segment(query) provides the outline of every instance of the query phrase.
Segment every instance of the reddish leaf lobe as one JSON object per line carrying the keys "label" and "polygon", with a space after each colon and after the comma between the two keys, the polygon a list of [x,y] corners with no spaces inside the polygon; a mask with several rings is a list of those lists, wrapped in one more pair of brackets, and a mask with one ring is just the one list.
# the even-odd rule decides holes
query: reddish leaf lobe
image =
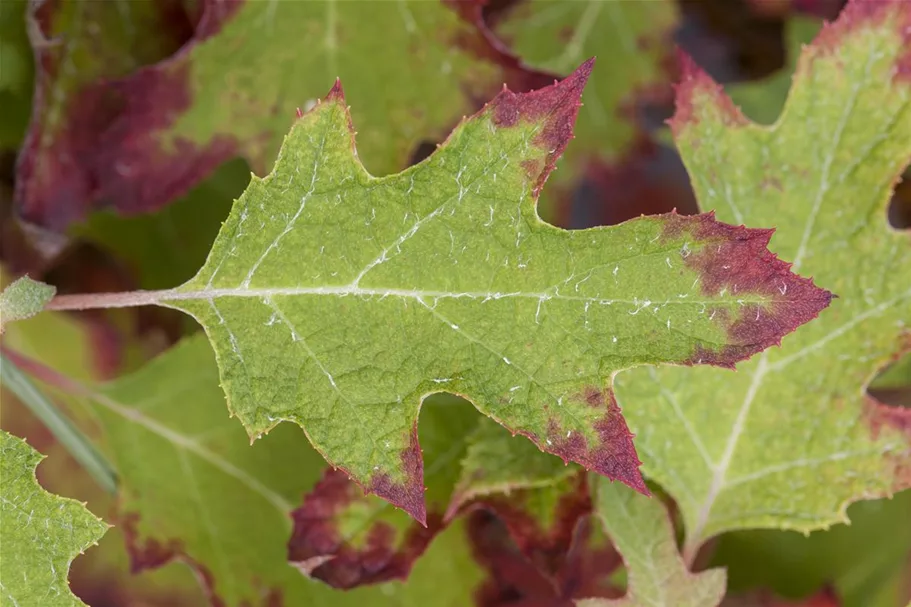
{"label": "reddish leaf lobe", "polygon": [[[50,150],[44,150],[42,123],[36,122],[31,125],[18,159],[15,197],[21,216],[27,221],[52,229],[61,229],[85,215],[96,201],[115,203],[118,209],[127,214],[153,209],[180,195],[226,160],[236,155],[236,143],[221,135],[201,150],[188,141],[176,140],[176,152],[164,152],[154,133],[169,126],[173,116],[180,114],[192,103],[189,87],[189,65],[169,60],[137,71],[122,80],[99,81],[82,89],[69,107],[65,131]],[[181,57],[188,47],[214,34],[242,3],[206,0],[202,19],[192,39],[175,57]],[[45,96],[39,87],[35,116],[39,116]]]}
{"label": "reddish leaf lobe", "polygon": [[404,482],[394,482],[387,473],[381,472],[374,475],[367,490],[403,509],[422,525],[426,526],[426,506],[424,498],[423,469],[423,460],[419,443],[417,424],[415,424],[409,438],[409,445],[401,454],[402,465],[405,476]]}
{"label": "reddish leaf lobe", "polygon": [[818,52],[825,53],[840,52],[842,38],[861,28],[872,28],[893,29],[902,37],[904,54],[898,58],[893,76],[895,80],[911,81],[911,5],[905,0],[849,0],[836,21],[825,24],[811,47]]}
{"label": "reddish leaf lobe", "polygon": [[593,68],[594,58],[586,61],[569,76],[553,85],[527,93],[514,93],[505,88],[489,105],[493,110],[493,122],[497,127],[506,128],[514,126],[520,121],[538,121],[545,117],[544,126],[533,142],[549,152],[543,167],[527,167],[530,176],[535,179],[533,194],[536,199],[545,182],[568,143],[573,138],[573,127],[581,104],[580,100],[582,92]]}
{"label": "reddish leaf lobe", "polygon": [[747,304],[740,307],[735,318],[731,318],[728,310],[719,308],[711,311],[727,322],[728,344],[716,351],[698,347],[688,364],[709,364],[732,369],[736,363],[780,342],[781,338],[818,316],[831,302],[833,294],[814,285],[812,279],[797,276],[790,271],[791,264],[783,261],[767,249],[774,230],[737,227],[718,222],[714,218],[714,212],[688,217],[673,213],[662,216],[666,221],[664,234],[667,239],[678,238],[684,232],[703,244],[700,250],[685,257],[685,265],[699,273],[702,292],[708,296],[723,292],[742,296],[757,295],[769,299],[767,305]]}
{"label": "reddish leaf lobe", "polygon": [[356,546],[348,539],[341,536],[339,518],[352,505],[367,499],[357,485],[340,471],[328,469],[323,478],[305,498],[302,506],[292,513],[294,527],[288,546],[288,559],[306,575],[317,578],[336,588],[347,589],[362,585],[406,578],[416,560],[426,549],[432,539],[442,528],[442,515],[431,513],[429,525],[423,527],[410,521],[407,531],[401,532],[388,523],[375,520],[363,533],[365,539]]}
{"label": "reddish leaf lobe", "polygon": [[651,495],[638,469],[641,464],[634,447],[632,435],[611,390],[604,392],[594,387],[588,387],[578,398],[592,407],[604,411],[603,417],[593,425],[599,437],[595,445],[590,445],[584,436],[578,433],[568,433],[552,418],[548,424],[548,434],[543,443],[537,437],[529,436],[540,448],[561,458],[565,461],[574,461],[613,480],[618,480],[645,495]]}

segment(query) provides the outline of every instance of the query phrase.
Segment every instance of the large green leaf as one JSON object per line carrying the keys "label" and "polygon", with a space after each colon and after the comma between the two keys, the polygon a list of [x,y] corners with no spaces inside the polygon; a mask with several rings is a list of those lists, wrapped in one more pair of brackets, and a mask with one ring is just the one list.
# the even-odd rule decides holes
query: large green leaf
{"label": "large green leaf", "polygon": [[[600,68],[586,88],[576,130],[576,137],[554,176],[552,184],[541,200],[542,212],[552,214],[559,198],[565,202],[584,177],[595,177],[630,154],[642,138],[641,127],[636,124],[636,103],[650,96],[669,96],[670,78],[667,67],[670,63],[672,30],[677,20],[677,9],[671,0],[640,1],[604,0],[568,2],[557,0],[531,0],[512,7],[503,20],[494,25],[496,32],[522,60],[535,67],[566,76],[586,57],[597,56]],[[611,191],[603,191],[604,204],[610,204]]]}
{"label": "large green leaf", "polygon": [[911,306],[911,253],[908,236],[889,228],[885,209],[892,186],[911,156],[911,85],[906,28],[911,21],[911,3],[852,1],[835,24],[827,26],[801,56],[791,92],[781,118],[770,128],[749,123],[708,76],[687,60],[672,128],[703,210],[715,208],[723,220],[754,225],[778,225],[771,247],[784,258],[795,260],[792,270],[809,274],[839,296],[821,318],[786,339],[782,346],[738,366],[737,373],[711,369],[640,369],[620,376],[617,394],[636,436],[647,474],[662,484],[678,502],[686,525],[688,559],[706,538],[726,530],[753,527],[777,527],[807,531],[844,521],[848,502],[887,495],[908,484],[909,444],[907,410],[892,410],[866,397],[865,386],[894,355],[906,348]]}
{"label": "large green leaf", "polygon": [[108,526],[74,500],[58,497],[42,489],[35,478],[35,468],[43,457],[23,441],[0,430],[0,534],[3,566],[0,578],[0,591],[4,604],[17,605],[40,605],[50,607],[84,605],[70,591],[67,581],[67,574],[71,563],[75,557],[102,537]]}
{"label": "large green leaf", "polygon": [[639,495],[620,485],[611,483],[602,478],[593,478],[595,511],[622,556],[627,568],[628,586],[626,597],[616,600],[594,599],[577,602],[581,607],[713,607],[720,603],[725,593],[726,575],[720,568],[693,574],[688,570],[679,553],[673,528],[666,509],[660,500]]}
{"label": "large green leaf", "polygon": [[534,210],[537,195],[569,138],[590,62],[561,83],[524,95],[504,90],[481,113],[462,123],[434,155],[408,170],[382,179],[370,176],[356,158],[350,121],[340,86],[294,125],[272,174],[254,180],[233,208],[198,276],[175,290],[123,295],[122,303],[157,303],[188,311],[204,326],[214,346],[230,408],[254,439],[286,419],[301,425],[317,449],[361,484],[424,521],[423,472],[416,423],[422,397],[441,390],[468,396],[482,412],[533,441],[542,449],[644,490],[629,432],[609,392],[611,376],[618,370],[646,363],[731,365],[769,346],[827,306],[831,295],[796,275],[765,249],[771,232],[726,226],[709,215],[645,217],[615,227],[565,232],[541,221]]}

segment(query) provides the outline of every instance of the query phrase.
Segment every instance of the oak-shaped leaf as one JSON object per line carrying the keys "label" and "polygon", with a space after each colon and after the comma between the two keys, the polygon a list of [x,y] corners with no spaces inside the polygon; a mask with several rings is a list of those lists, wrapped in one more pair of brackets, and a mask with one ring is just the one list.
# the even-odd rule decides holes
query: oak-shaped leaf
{"label": "oak-shaped leaf", "polygon": [[48,493],[38,483],[35,477],[35,468],[43,457],[22,440],[0,430],[0,471],[2,478],[0,490],[0,533],[4,557],[0,584],[5,604],[8,599],[12,605],[38,605],[56,607],[84,605],[70,591],[67,578],[70,565],[74,558],[99,540],[107,529],[107,525],[88,511],[82,503]]}
{"label": "oak-shaped leaf", "polygon": [[[677,90],[677,113],[670,124],[702,209],[715,209],[724,221],[778,225],[770,248],[794,262],[791,270],[808,274],[839,295],[819,319],[785,339],[781,348],[769,350],[730,373],[713,369],[641,369],[618,375],[617,397],[636,436],[646,474],[673,495],[685,520],[687,560],[692,560],[705,539],[729,529],[767,527],[810,531],[846,521],[845,510],[852,501],[889,495],[911,484],[911,440],[908,409],[892,409],[868,397],[865,388],[880,370],[907,348],[911,314],[911,239],[888,224],[885,211],[893,186],[911,157],[911,29],[911,4],[901,1],[875,2],[851,0],[835,23],[826,25],[811,45],[803,49],[784,110],[775,124],[766,128],[749,122],[710,77],[683,56],[684,77]],[[792,287],[782,284],[779,289],[785,297]]]}
{"label": "oak-shaped leaf", "polygon": [[608,482],[602,478],[593,478],[594,507],[599,519],[621,555],[626,566],[628,578],[627,593],[622,599],[590,599],[576,602],[579,607],[716,607],[725,595],[726,576],[722,569],[714,569],[694,574],[688,570],[677,547],[675,534],[667,510],[660,499],[639,495],[620,485]]}
{"label": "oak-shaped leaf", "polygon": [[789,266],[765,249],[772,231],[728,226],[708,215],[643,217],[611,228],[565,231],[544,223],[536,214],[535,199],[571,136],[581,92],[592,65],[590,60],[564,81],[526,95],[504,90],[477,114],[461,123],[433,156],[401,173],[378,179],[368,174],[357,158],[350,119],[340,85],[294,124],[271,174],[253,180],[231,211],[198,275],[177,289],[136,295],[131,301],[171,306],[188,312],[201,323],[213,344],[229,406],[254,440],[284,420],[297,422],[324,457],[369,490],[425,521],[423,470],[416,424],[422,398],[438,391],[467,396],[481,412],[548,451],[646,492],[632,438],[611,393],[611,379],[618,370],[644,364],[706,364],[729,366],[776,343],[828,305],[832,294],[789,272]]}

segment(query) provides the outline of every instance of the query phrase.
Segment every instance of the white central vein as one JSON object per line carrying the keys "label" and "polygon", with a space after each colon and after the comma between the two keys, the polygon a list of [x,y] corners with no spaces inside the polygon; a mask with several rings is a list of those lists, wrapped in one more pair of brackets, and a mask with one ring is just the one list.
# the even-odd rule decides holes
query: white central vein
{"label": "white central vein", "polygon": [[604,304],[626,304],[645,307],[646,302],[659,306],[670,305],[687,306],[726,305],[793,303],[793,300],[758,297],[740,297],[728,301],[683,299],[660,301],[635,298],[613,298],[564,295],[554,291],[534,292],[453,291],[364,287],[349,284],[341,286],[286,287],[268,288],[217,288],[194,291],[182,291],[178,290],[155,292],[155,303],[189,300],[211,300],[224,297],[255,298],[263,299],[278,296],[314,296],[399,298],[417,300],[456,299],[489,300],[510,299],[554,300]]}

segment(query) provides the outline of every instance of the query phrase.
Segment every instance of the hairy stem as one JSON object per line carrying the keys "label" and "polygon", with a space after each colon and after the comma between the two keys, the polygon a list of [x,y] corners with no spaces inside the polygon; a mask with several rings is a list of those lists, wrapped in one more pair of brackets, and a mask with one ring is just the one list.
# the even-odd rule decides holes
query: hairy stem
{"label": "hairy stem", "polygon": [[132,307],[155,304],[161,301],[171,290],[148,291],[138,290],[127,292],[60,295],[53,298],[46,306],[44,310],[80,310],[104,308],[115,308]]}

